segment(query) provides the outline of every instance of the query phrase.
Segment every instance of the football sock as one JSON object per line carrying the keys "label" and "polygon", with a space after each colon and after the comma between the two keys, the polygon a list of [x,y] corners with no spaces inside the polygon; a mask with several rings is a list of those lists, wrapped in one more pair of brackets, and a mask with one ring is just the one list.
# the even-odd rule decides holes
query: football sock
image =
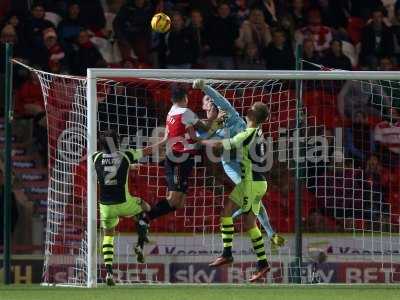
{"label": "football sock", "polygon": [[156,218],[160,217],[176,210],[176,208],[175,207],[171,207],[169,203],[166,199],[159,201],[155,206],[151,208],[150,212],[147,213],[149,220],[152,220]]}
{"label": "football sock", "polygon": [[147,236],[149,231],[149,227],[148,218],[146,214],[146,213],[143,212],[137,216],[138,220],[137,224],[138,240],[137,245],[141,248],[143,249],[144,247],[144,243],[149,241]]}
{"label": "football sock", "polygon": [[113,253],[114,255],[113,248],[114,236],[104,236],[103,241],[102,248],[104,263],[106,266],[108,273],[110,268],[110,270],[112,270],[113,258]]}
{"label": "football sock", "polygon": [[254,251],[255,251],[257,258],[258,261],[267,261],[265,249],[264,242],[260,229],[256,226],[248,231],[248,233],[251,239]]}
{"label": "football sock", "polygon": [[221,220],[221,232],[223,243],[224,248],[222,256],[226,257],[231,257],[232,255],[233,236],[234,232],[233,218],[231,217],[222,217]]}
{"label": "football sock", "polygon": [[[262,226],[266,232],[268,238],[271,238],[275,233],[275,232],[271,225],[269,221],[269,217],[265,207],[262,203],[260,209],[260,212],[257,218]],[[243,213],[242,209],[237,209],[232,216],[232,218],[235,218],[243,214]]]}

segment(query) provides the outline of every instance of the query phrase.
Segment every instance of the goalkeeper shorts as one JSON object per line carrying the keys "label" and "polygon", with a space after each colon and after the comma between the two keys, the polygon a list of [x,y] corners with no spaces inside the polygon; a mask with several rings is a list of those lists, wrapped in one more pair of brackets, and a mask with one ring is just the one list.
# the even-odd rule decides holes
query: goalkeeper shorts
{"label": "goalkeeper shorts", "polygon": [[257,216],[258,216],[260,209],[261,201],[267,190],[267,181],[248,181],[244,180],[237,184],[231,193],[230,198],[234,203],[238,205],[242,212],[243,213],[247,213],[251,211]]}
{"label": "goalkeeper shorts", "polygon": [[119,217],[135,216],[141,213],[143,210],[141,206],[142,200],[141,198],[131,196],[127,194],[125,203],[116,204],[112,204],[108,205],[100,204],[100,217],[101,227],[105,229],[111,229],[117,226],[119,222]]}

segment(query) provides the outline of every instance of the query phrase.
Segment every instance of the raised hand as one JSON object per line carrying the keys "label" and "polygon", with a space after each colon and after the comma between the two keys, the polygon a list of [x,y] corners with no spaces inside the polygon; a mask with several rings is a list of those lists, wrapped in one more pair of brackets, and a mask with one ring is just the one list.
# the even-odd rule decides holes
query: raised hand
{"label": "raised hand", "polygon": [[198,80],[194,80],[193,84],[193,88],[196,89],[201,89],[202,91],[203,87],[204,89],[205,83],[203,79],[196,79]]}

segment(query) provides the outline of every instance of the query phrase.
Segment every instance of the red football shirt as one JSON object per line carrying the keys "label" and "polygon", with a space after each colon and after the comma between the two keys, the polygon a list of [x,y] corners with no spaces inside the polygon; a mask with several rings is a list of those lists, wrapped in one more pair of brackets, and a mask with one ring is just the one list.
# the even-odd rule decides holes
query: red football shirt
{"label": "red football shirt", "polygon": [[196,114],[188,108],[180,107],[176,105],[173,105],[168,114],[167,117],[166,127],[168,132],[168,143],[171,148],[173,152],[182,153],[196,153],[196,142],[191,139],[188,132],[188,128],[196,124],[199,120]]}

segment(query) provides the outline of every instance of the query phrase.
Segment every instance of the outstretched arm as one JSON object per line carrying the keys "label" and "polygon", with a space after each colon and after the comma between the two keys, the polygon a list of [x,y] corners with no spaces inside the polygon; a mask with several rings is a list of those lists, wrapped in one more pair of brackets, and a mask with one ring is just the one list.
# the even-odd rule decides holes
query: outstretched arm
{"label": "outstretched arm", "polygon": [[[151,154],[151,151],[157,151],[162,147],[166,145],[168,138],[168,129],[166,128],[165,127],[164,136],[161,140],[154,144],[147,147],[146,150],[148,150]],[[147,148],[150,148],[149,151]]]}
{"label": "outstretched arm", "polygon": [[198,120],[194,125],[195,128],[198,129],[205,131],[207,131],[211,129],[213,120],[209,119],[205,120]]}
{"label": "outstretched arm", "polygon": [[227,112],[230,116],[239,115],[238,113],[228,100],[217,91],[213,88],[210,86],[205,84],[204,80],[200,79],[201,80],[195,80],[193,84],[193,88],[201,89],[205,94],[212,98],[213,102],[218,108]]}
{"label": "outstretched arm", "polygon": [[220,109],[225,111],[230,115],[235,115],[239,116],[238,112],[235,109],[228,100],[224,97],[217,91],[213,88],[211,86],[205,85],[203,89],[204,93],[212,98],[213,101],[216,106]]}
{"label": "outstretched arm", "polygon": [[142,149],[128,149],[125,153],[126,156],[129,160],[130,168],[132,170],[137,170],[139,169],[141,165],[139,161],[142,157],[148,156],[152,154],[153,150],[152,146],[149,146]]}
{"label": "outstretched arm", "polygon": [[255,128],[248,128],[244,131],[239,133],[232,138],[225,139],[221,140],[209,139],[211,140],[202,140],[199,142],[203,145],[219,149],[222,149],[229,150],[242,147],[245,140],[249,138],[254,132]]}

